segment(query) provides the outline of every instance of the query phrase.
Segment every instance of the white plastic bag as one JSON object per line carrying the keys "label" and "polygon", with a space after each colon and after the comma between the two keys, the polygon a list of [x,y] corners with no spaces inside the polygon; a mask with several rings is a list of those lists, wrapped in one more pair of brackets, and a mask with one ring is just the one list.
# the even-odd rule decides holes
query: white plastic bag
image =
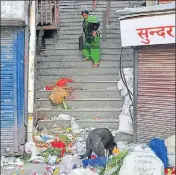
{"label": "white plastic bag", "polygon": [[61,163],[59,165],[59,169],[60,171],[58,172],[62,173],[66,173],[66,174],[70,172],[73,168],[74,164],[75,165],[78,167],[82,166],[81,165],[81,161],[78,157],[78,154],[73,155],[75,156],[69,155],[67,155],[63,157]]}
{"label": "white plastic bag", "polygon": [[170,168],[171,167],[175,167],[176,163],[175,165],[175,154],[168,154],[167,157],[168,155],[168,160]]}
{"label": "white plastic bag", "polygon": [[119,175],[164,175],[164,166],[162,162],[155,154],[150,148],[145,148],[143,149],[141,148],[136,151],[130,153],[130,154],[126,156],[123,162],[123,164],[119,172]]}
{"label": "white plastic bag", "polygon": [[127,91],[126,87],[122,90],[121,91],[121,96],[124,97],[128,95],[128,89]]}
{"label": "white plastic bag", "polygon": [[167,153],[170,154],[175,154],[175,135],[170,136],[169,138],[165,139],[165,144],[167,148]]}
{"label": "white plastic bag", "polygon": [[78,168],[79,169],[75,169],[71,171],[68,175],[98,175],[98,174],[91,171],[90,169]]}
{"label": "white plastic bag", "polygon": [[128,134],[133,135],[133,124],[130,116],[126,115],[124,115],[120,114],[119,117],[119,121],[120,119],[119,124],[118,131],[122,133],[124,133]]}
{"label": "white plastic bag", "polygon": [[[128,104],[124,104],[122,108],[122,112],[121,113],[122,115],[126,115],[131,116],[132,115],[133,118],[133,106],[129,106]],[[130,113],[131,110],[131,114]]]}
{"label": "white plastic bag", "polygon": [[125,96],[124,104],[125,104],[130,106],[132,103],[131,99],[130,98],[128,94],[127,96]]}
{"label": "white plastic bag", "polygon": [[31,156],[36,156],[42,152],[42,150],[37,147],[36,146],[35,142],[27,142],[25,145],[25,151],[26,153],[30,153],[33,155]]}
{"label": "white plastic bag", "polygon": [[117,86],[119,91],[123,90],[125,87],[124,83],[123,82],[121,78],[118,82]]}

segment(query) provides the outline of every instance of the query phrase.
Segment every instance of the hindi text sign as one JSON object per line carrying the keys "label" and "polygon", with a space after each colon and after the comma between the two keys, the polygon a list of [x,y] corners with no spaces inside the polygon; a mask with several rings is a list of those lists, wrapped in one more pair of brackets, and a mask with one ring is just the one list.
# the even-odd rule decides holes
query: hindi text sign
{"label": "hindi text sign", "polygon": [[128,46],[136,46],[145,45],[164,44],[175,43],[175,18],[174,14],[171,14],[167,15],[153,16],[137,18],[127,19],[120,21],[121,33],[122,47]]}

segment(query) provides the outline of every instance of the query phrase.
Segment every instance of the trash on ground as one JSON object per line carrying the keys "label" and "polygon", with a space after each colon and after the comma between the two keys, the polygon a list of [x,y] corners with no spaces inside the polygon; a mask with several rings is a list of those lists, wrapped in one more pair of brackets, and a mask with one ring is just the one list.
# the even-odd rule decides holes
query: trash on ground
{"label": "trash on ground", "polygon": [[[173,175],[175,172],[175,152],[173,140],[174,140],[173,136],[168,138],[164,140],[156,139],[152,139],[147,146],[147,144],[136,144],[119,141],[113,151],[113,155],[109,157],[98,157],[93,152],[90,160],[86,159],[83,160],[79,159],[79,155],[82,155],[86,150],[86,141],[84,135],[89,133],[93,128],[88,128],[82,129],[76,122],[77,119],[65,114],[60,114],[56,117],[52,117],[51,120],[54,121],[58,121],[62,122],[63,120],[72,122],[70,128],[59,127],[48,129],[44,126],[40,129],[37,127],[33,129],[33,141],[25,143],[25,155],[18,157],[12,157],[10,158],[2,157],[1,162],[1,166],[4,171],[11,171],[17,174],[27,173],[23,168],[24,164],[31,162],[36,165],[47,166],[43,175],[47,175],[51,174],[56,175],[116,175],[114,174],[123,175],[127,174],[134,175],[145,175],[149,174],[158,175]],[[31,175],[37,174],[37,171],[33,170],[26,174]],[[115,133],[118,131],[112,130],[110,131]],[[164,161],[168,159],[168,164]]]}
{"label": "trash on ground", "polygon": [[129,154],[125,157],[122,165],[119,172],[119,175],[128,175],[126,174],[135,175],[146,175],[150,174],[157,175],[163,175],[164,170],[164,166],[162,162],[149,147],[144,148],[140,145],[136,147],[134,147],[133,151],[129,152]]}
{"label": "trash on ground", "polygon": [[149,147],[153,150],[157,157],[158,156],[160,158],[163,163],[165,168],[168,167],[168,163],[167,150],[166,146],[164,142],[165,141],[157,138],[155,138],[151,140],[149,144]]}

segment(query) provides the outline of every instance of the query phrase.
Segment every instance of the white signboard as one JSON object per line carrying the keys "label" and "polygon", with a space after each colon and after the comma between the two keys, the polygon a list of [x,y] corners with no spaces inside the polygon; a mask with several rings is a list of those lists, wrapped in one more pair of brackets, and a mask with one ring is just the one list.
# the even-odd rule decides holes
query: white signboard
{"label": "white signboard", "polygon": [[129,46],[140,46],[145,45],[164,44],[175,43],[175,14],[167,14],[169,15],[164,15],[145,17],[141,17],[130,19],[125,19],[120,21],[122,47]]}

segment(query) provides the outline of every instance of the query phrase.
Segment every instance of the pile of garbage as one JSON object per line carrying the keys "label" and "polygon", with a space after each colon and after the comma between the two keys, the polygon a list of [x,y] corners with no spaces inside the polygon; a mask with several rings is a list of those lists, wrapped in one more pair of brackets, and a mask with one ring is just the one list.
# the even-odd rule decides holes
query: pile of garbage
{"label": "pile of garbage", "polygon": [[[25,163],[31,162],[35,164],[39,164],[46,165],[44,175],[103,175],[123,175],[127,174],[134,175],[146,175],[150,174],[157,175],[175,175],[175,135],[172,136],[164,140],[156,138],[152,139],[148,144],[129,144],[125,142],[117,142],[117,146],[113,152],[113,156],[107,157],[99,157],[93,152],[91,159],[86,159],[82,160],[77,157],[85,153],[86,149],[85,139],[79,135],[83,130],[76,123],[73,118],[68,115],[60,114],[56,119],[60,120],[64,118],[71,121],[71,128],[61,128],[56,131],[50,130],[45,129],[41,130],[34,128],[33,137],[33,141],[25,143],[25,155],[17,158],[9,158],[1,157],[1,168],[5,170],[12,169],[13,166],[17,166],[19,169],[18,173],[11,173],[15,175],[20,174],[24,174],[25,171],[23,167]],[[31,174],[32,175],[40,175],[36,172]],[[26,174],[30,175],[30,171]]]}

